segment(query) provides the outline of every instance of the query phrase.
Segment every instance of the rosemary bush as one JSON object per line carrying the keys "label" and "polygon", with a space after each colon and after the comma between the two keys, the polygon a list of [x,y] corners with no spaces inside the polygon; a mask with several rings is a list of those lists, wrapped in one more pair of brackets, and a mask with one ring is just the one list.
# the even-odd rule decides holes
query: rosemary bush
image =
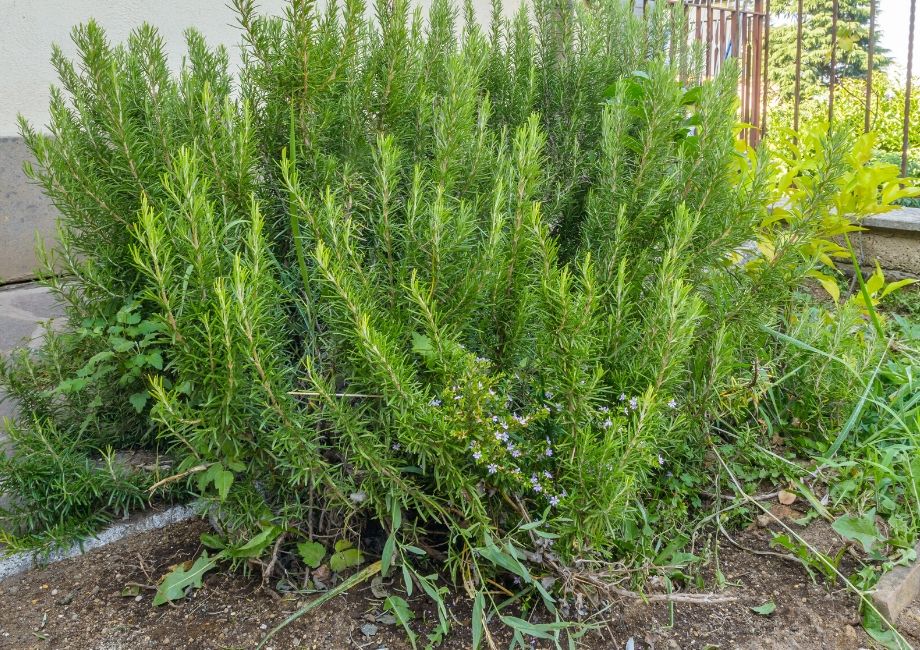
{"label": "rosemary bush", "polygon": [[[407,589],[414,583],[442,602],[422,555],[443,559],[444,573],[474,596],[474,629],[495,605],[485,582],[496,574],[518,574],[554,613],[553,598],[529,571],[559,579],[562,593],[599,585],[572,562],[655,555],[687,520],[686,499],[661,494],[673,475],[700,471],[709,422],[747,418],[770,354],[765,326],[774,325],[805,272],[797,241],[775,244],[773,255],[740,265],[737,251],[761,233],[776,178],[765,157],[737,146],[734,70],[701,84],[697,56],[679,41],[682,17],[661,5],[643,22],[618,0],[591,7],[544,0],[508,19],[496,1],[488,31],[446,0],[434,0],[427,21],[404,0],[381,3],[372,21],[362,0],[347,0],[318,12],[311,3],[293,0],[282,18],[259,17],[248,0],[235,5],[245,40],[239,80],[229,73],[227,53],[189,31],[187,56],[178,77],[170,74],[157,31],[141,26],[124,45],[112,46],[94,22],[74,29],[77,62],[53,52],[62,87],[53,91],[50,136],[21,123],[38,165],[31,172],[61,211],[60,244],[48,261],[68,274],[46,280],[69,306],[72,331],[47,343],[68,346],[63,366],[46,353],[6,364],[3,379],[25,403],[12,459],[0,468],[0,490],[40,507],[11,477],[35,457],[28,443],[54,431],[70,454],[87,457],[106,445],[160,447],[175,463],[165,484],[186,482],[218,516],[226,546],[254,556],[313,537],[359,538],[374,520],[382,527],[382,571],[401,565]],[[502,615],[516,633],[560,635],[561,623],[538,627]],[[798,215],[807,222],[834,199],[818,192]],[[813,186],[833,185],[836,152]],[[48,522],[28,519],[20,532],[38,534]],[[448,629],[443,603],[434,641]],[[652,508],[652,499],[671,499],[668,508]]]}

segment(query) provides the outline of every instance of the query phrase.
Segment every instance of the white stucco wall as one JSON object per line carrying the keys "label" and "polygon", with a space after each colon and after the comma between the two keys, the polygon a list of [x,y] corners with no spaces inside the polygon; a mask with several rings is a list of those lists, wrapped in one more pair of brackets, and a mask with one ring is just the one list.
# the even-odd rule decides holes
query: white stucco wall
{"label": "white stucco wall", "polygon": [[[16,116],[19,111],[37,125],[44,125],[47,121],[48,88],[57,79],[49,61],[52,43],[59,43],[69,55],[75,51],[70,39],[70,28],[93,17],[103,26],[112,42],[124,40],[133,28],[145,21],[157,26],[165,39],[173,68],[179,65],[184,48],[183,30],[194,25],[212,43],[236,44],[239,40],[239,32],[234,23],[234,15],[225,0],[0,0],[0,137],[18,135]],[[264,11],[276,13],[283,4],[282,0],[260,0],[259,5]]]}

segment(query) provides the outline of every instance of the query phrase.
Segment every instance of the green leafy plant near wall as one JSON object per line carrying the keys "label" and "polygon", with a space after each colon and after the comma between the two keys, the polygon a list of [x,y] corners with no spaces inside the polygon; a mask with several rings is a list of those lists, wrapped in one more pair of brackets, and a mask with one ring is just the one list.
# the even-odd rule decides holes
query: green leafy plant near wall
{"label": "green leafy plant near wall", "polygon": [[[669,17],[663,5],[644,23],[616,0],[589,9],[542,1],[508,21],[497,4],[488,33],[446,1],[434,2],[426,22],[402,0],[379,5],[372,23],[358,0],[317,12],[312,4],[293,1],[282,18],[262,18],[243,0],[236,6],[245,41],[239,82],[230,76],[225,50],[208,48],[193,30],[181,74],[170,75],[157,32],[144,26],[115,48],[93,22],[74,30],[78,63],[53,53],[63,89],[53,91],[50,136],[22,127],[39,164],[30,172],[62,211],[60,246],[51,258],[70,275],[47,280],[70,309],[71,332],[51,339],[37,359],[23,355],[4,367],[4,381],[25,406],[16,444],[0,478],[0,490],[33,507],[41,502],[9,478],[25,466],[27,446],[51,426],[79,456],[106,444],[164,449],[174,463],[169,474],[145,477],[153,493],[168,486],[187,486],[214,515],[221,533],[206,540],[218,552],[164,581],[158,601],[179,597],[220,559],[241,563],[262,559],[269,578],[280,546],[300,549],[304,566],[316,564],[318,534],[341,540],[330,560],[343,570],[363,559],[355,543],[378,544],[380,560],[358,574],[393,573],[440,604],[432,644],[448,631],[441,579],[462,587],[473,601],[473,637],[491,642],[490,625],[560,642],[567,629],[556,600],[578,592],[604,593],[594,562],[657,556],[688,522],[688,499],[673,490],[673,476],[700,477],[710,422],[744,421],[765,384],[774,324],[783,316],[792,290],[810,270],[797,239],[777,241],[765,263],[738,265],[735,253],[762,232],[775,173],[763,157],[736,149],[734,70],[702,85],[693,54],[677,47],[671,63],[664,56],[681,16]],[[842,151],[828,143],[825,164],[814,167],[801,219],[820,219],[839,194]],[[537,624],[504,613],[489,581],[515,578],[546,607],[550,622]],[[387,605],[416,640],[405,601],[395,597]],[[39,537],[50,529],[44,521],[26,520],[18,532]],[[50,350],[67,341],[66,366]]]}

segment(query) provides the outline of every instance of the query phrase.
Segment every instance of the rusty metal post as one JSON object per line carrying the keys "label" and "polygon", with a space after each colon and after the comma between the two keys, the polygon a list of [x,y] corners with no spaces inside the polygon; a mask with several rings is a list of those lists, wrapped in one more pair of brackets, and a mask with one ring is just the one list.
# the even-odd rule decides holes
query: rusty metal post
{"label": "rusty metal post", "polygon": [[752,93],[752,114],[753,118],[751,122],[753,126],[752,133],[752,141],[759,141],[762,116],[761,111],[761,94],[762,88],[761,83],[763,67],[763,0],[754,0],[754,13],[752,17],[752,27],[753,37],[751,46],[753,62],[751,79]]}
{"label": "rusty metal post", "polygon": [[872,103],[872,93],[875,39],[875,25],[877,0],[870,0],[870,8],[869,39],[868,49],[865,99],[864,132],[870,131],[870,118]]}
{"label": "rusty metal post", "polygon": [[839,5],[839,0],[833,0],[832,9],[831,48],[830,68],[829,89],[828,116],[829,128],[833,126],[834,112],[834,103],[836,78],[837,40]]}
{"label": "rusty metal post", "polygon": [[694,5],[695,9],[695,39],[698,41],[702,40],[702,6],[698,3]]}
{"label": "rusty metal post", "polygon": [[731,42],[732,54],[736,57],[740,57],[740,24],[739,22],[741,18],[740,0],[735,0],[734,16],[732,22],[732,37]]}
{"label": "rusty metal post", "polygon": [[770,0],[766,0],[763,19],[765,22],[764,26],[763,53],[763,77],[762,106],[761,139],[766,135],[768,104],[769,72],[769,47],[770,25]]}
{"label": "rusty metal post", "polygon": [[798,0],[797,15],[797,30],[796,49],[795,72],[794,103],[794,129],[796,133],[799,129],[801,92],[801,64],[803,29],[803,0]]}
{"label": "rusty metal post", "polygon": [[916,8],[916,0],[911,0],[909,35],[905,90],[905,103],[903,129],[902,146],[901,176],[907,176],[907,167],[909,144],[909,132],[911,107],[910,105],[912,85],[912,72],[915,26]]}
{"label": "rusty metal post", "polygon": [[706,11],[706,19],[707,23],[706,34],[706,75],[708,79],[712,76],[712,51],[714,42],[712,10],[712,0],[707,0]]}
{"label": "rusty metal post", "polygon": [[[743,121],[749,124],[753,122],[753,118],[751,108],[751,86],[750,81],[753,76],[751,66],[750,29],[749,18],[746,13],[746,0],[741,15],[741,35],[739,39],[739,55],[742,68],[743,98]],[[750,129],[745,129],[745,140],[750,141]]]}

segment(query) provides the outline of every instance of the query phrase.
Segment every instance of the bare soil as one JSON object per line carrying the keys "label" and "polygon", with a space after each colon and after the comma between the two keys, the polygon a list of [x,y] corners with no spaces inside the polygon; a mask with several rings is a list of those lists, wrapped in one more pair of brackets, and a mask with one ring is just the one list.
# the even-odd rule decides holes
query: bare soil
{"label": "bare soil", "polygon": [[[105,650],[253,648],[270,629],[298,607],[298,597],[280,598],[261,589],[259,578],[218,571],[206,576],[204,587],[179,604],[153,608],[153,591],[142,587],[138,596],[122,595],[127,585],[151,585],[173,565],[192,559],[200,552],[199,536],[209,526],[197,520],[129,538],[89,553],[0,582],[0,648]],[[595,649],[625,649],[630,640],[635,649],[705,648],[843,650],[875,647],[860,626],[856,599],[841,589],[814,582],[800,566],[772,555],[759,555],[721,540],[717,563],[727,583],[720,594],[736,596],[737,602],[713,604],[618,602],[604,613],[604,627],[583,640],[581,647]],[[268,645],[276,650],[300,648],[321,649],[401,650],[410,647],[399,628],[379,622],[382,603],[365,584],[313,611],[275,636]],[[443,647],[453,650],[470,646],[468,604],[459,596],[451,606],[455,629]],[[768,550],[769,529],[754,526],[732,537],[737,544],[756,551]],[[920,647],[920,603],[915,603],[898,621],[909,642]],[[809,541],[827,550],[840,543],[829,527],[814,524],[808,529]],[[421,623],[432,620],[432,611],[420,600],[412,603]],[[777,604],[774,613],[764,616],[749,609],[769,601]],[[370,638],[360,629],[370,622],[378,627]]]}

